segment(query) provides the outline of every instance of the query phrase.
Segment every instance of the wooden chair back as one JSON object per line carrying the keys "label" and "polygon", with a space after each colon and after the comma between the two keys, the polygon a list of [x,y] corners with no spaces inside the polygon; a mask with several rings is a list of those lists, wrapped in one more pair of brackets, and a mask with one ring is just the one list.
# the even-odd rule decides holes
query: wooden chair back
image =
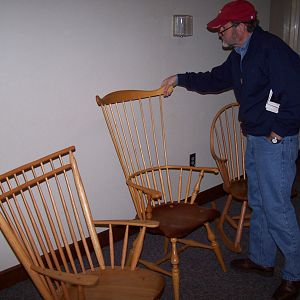
{"label": "wooden chair back", "polygon": [[166,100],[163,95],[163,88],[151,91],[131,90],[118,91],[111,93],[102,98],[96,96],[97,103],[101,107],[122,168],[138,215],[140,219],[146,219],[147,198],[143,190],[137,192],[136,187],[141,186],[151,191],[152,207],[163,203],[174,202],[194,203],[199,192],[201,182],[205,172],[215,173],[216,169],[210,168],[192,167],[174,164],[169,164],[167,135],[168,135],[165,124],[165,110],[164,108]]}
{"label": "wooden chair back", "polygon": [[225,191],[229,192],[231,181],[246,179],[245,164],[246,138],[243,134],[238,117],[239,103],[230,103],[219,110],[212,121],[210,132],[210,143],[211,153],[216,162],[223,180]]}
{"label": "wooden chair back", "polygon": [[[44,299],[101,299],[105,290],[92,292],[87,296],[84,288],[101,284],[101,279],[96,270],[105,271],[108,265],[110,270],[118,267],[124,270],[127,266],[131,270],[135,269],[141,250],[146,227],[142,227],[139,232],[134,251],[130,255],[130,265],[126,266],[126,260],[129,254],[128,249],[129,226],[139,226],[138,222],[102,221],[93,220],[90,209],[74,155],[75,147],[69,147],[0,175],[0,227],[9,244],[35,284]],[[103,254],[95,226],[107,226],[110,245],[106,261]],[[114,225],[120,225],[125,224],[123,247],[118,260],[116,256],[113,232]],[[149,227],[156,227],[159,225],[152,222]],[[119,284],[122,277],[118,276]]]}

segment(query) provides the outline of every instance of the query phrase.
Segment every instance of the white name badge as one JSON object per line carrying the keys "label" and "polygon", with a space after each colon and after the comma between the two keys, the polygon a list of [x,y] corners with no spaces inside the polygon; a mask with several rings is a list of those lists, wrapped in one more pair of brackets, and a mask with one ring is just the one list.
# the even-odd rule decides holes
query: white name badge
{"label": "white name badge", "polygon": [[280,104],[272,101],[271,100],[273,93],[272,89],[270,89],[269,96],[268,95],[268,100],[265,107],[267,111],[269,111],[277,114],[279,111]]}

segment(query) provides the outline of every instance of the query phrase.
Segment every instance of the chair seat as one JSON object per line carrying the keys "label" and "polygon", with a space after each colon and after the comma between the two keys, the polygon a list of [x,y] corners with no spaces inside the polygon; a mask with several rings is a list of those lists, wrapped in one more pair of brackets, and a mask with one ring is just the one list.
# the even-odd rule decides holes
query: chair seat
{"label": "chair seat", "polygon": [[153,207],[152,214],[152,219],[161,222],[157,230],[161,233],[170,238],[181,238],[189,234],[194,230],[205,223],[212,221],[219,217],[220,214],[217,210],[209,208],[201,207],[195,204],[175,203],[168,203]]}
{"label": "chair seat", "polygon": [[[248,197],[247,193],[248,187],[247,183],[247,179],[241,179],[239,180],[232,180],[230,184],[230,189],[228,192],[224,187],[224,189],[227,193],[231,193],[234,198],[241,201],[247,201]],[[294,187],[293,186],[291,193],[291,198],[295,198],[296,197],[298,193],[296,188]]]}
{"label": "chair seat", "polygon": [[248,197],[247,193],[248,189],[247,183],[247,179],[241,179],[239,180],[235,180],[231,181],[230,186],[230,192],[235,199],[238,200],[243,201],[247,201]]}
{"label": "chair seat", "polygon": [[[247,179],[242,179],[238,180],[235,180],[231,181],[230,186],[230,191],[226,191],[226,189],[224,189],[226,192],[231,193],[234,198],[238,200],[245,201],[247,201],[247,190],[248,188],[247,183]],[[294,187],[293,186],[291,193],[291,198],[295,198],[297,196],[298,192],[296,188]]]}
{"label": "chair seat", "polygon": [[[108,268],[104,270],[96,269],[96,271],[91,271],[87,274],[99,274],[99,284],[89,287],[84,287],[86,299],[91,300],[97,299],[106,300],[142,300],[159,299],[164,289],[165,281],[163,277],[157,273],[146,269],[136,269],[132,271],[128,268],[121,270],[119,266],[114,269]],[[77,299],[77,289],[72,289],[71,299]]]}

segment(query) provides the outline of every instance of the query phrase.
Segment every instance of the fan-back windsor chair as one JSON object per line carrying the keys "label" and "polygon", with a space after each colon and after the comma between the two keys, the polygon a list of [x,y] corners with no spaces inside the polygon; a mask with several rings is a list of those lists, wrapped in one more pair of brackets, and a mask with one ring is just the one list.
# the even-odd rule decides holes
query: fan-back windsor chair
{"label": "fan-back windsor chair", "polygon": [[[102,98],[96,96],[97,103],[101,108],[126,180],[135,208],[138,218],[142,220],[157,220],[160,224],[155,233],[165,236],[165,256],[155,262],[140,260],[146,267],[172,277],[174,293],[174,298],[179,300],[179,254],[189,246],[209,249],[213,250],[222,269],[226,271],[220,249],[209,223],[217,218],[220,214],[217,210],[198,206],[195,202],[204,174],[217,174],[217,169],[209,167],[194,167],[182,165],[169,164],[167,146],[167,125],[165,121],[163,88],[151,91],[126,90],[110,93]],[[206,228],[209,243],[184,238],[196,229],[203,226]],[[172,271],[164,270],[159,264],[171,259]],[[177,249],[177,243],[184,245]],[[169,241],[171,246],[169,253],[168,251]]]}

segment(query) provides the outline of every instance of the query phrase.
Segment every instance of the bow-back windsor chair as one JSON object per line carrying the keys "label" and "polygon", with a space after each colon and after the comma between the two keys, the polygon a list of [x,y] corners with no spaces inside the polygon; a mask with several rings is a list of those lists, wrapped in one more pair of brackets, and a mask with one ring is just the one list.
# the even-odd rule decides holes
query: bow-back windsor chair
{"label": "bow-back windsor chair", "polygon": [[[89,205],[74,155],[75,148],[73,146],[46,156],[0,175],[0,228],[12,249],[44,299],[92,300],[97,299],[159,299],[164,287],[164,278],[160,275],[149,270],[136,268],[137,263],[142,249],[146,228],[153,228],[158,226],[158,222],[138,220],[108,220],[102,221],[93,219]],[[95,227],[107,227],[107,235],[110,246],[102,249],[101,242],[101,234]],[[132,227],[137,229],[137,237],[131,252],[129,251],[131,240],[129,235]],[[130,265],[126,263],[126,256],[131,256]],[[118,243],[114,242],[119,235],[122,239]],[[122,224],[124,231],[119,229]]]}
{"label": "bow-back windsor chair", "polygon": [[[247,194],[247,181],[245,167],[245,161],[246,139],[242,132],[238,117],[239,103],[231,103],[221,108],[216,114],[212,122],[210,132],[210,143],[211,153],[219,169],[223,182],[223,189],[227,194],[227,198],[219,219],[217,225],[224,243],[231,251],[237,252],[241,252],[241,239],[243,228],[249,226],[250,212],[248,207]],[[238,211],[232,208],[232,201],[236,201],[239,207]]]}
{"label": "bow-back windsor chair", "polygon": [[[179,299],[180,292],[179,287],[179,253],[185,250],[189,246],[209,249],[213,250],[222,269],[226,270],[218,243],[209,223],[220,216],[217,210],[198,206],[195,202],[204,175],[217,174],[217,169],[209,167],[194,167],[183,165],[168,164],[167,137],[169,132],[165,121],[163,88],[151,91],[131,90],[116,91],[101,98],[96,96],[97,104],[101,107],[108,128],[130,192],[138,218],[142,220],[158,220],[160,225],[155,233],[165,236],[164,257],[154,262],[140,260],[146,267],[172,277],[174,294],[174,299]],[[206,228],[208,241],[197,241],[184,238],[201,226]],[[171,260],[172,272],[165,270],[159,265],[168,260]],[[178,243],[182,245],[181,249],[176,247]],[[168,253],[169,244],[171,247]]]}

